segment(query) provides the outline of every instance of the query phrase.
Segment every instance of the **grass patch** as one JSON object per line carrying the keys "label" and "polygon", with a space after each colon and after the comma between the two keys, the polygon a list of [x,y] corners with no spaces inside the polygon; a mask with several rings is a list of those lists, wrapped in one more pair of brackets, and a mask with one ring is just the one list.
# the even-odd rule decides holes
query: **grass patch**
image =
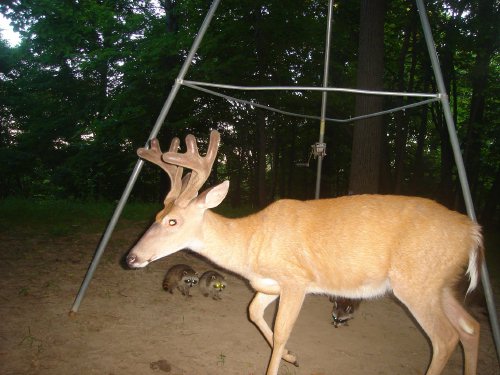
{"label": "grass patch", "polygon": [[[96,201],[88,202],[69,200],[44,200],[13,198],[8,198],[0,201],[0,232],[39,232],[54,236],[65,236],[77,232],[98,232],[104,230],[116,207],[116,202],[100,202]],[[150,220],[153,214],[159,209],[159,205],[131,202],[126,205],[119,221],[145,221]]]}
{"label": "grass patch", "polygon": [[[44,199],[11,198],[0,200],[0,232],[10,233],[38,233],[56,237],[67,236],[76,233],[96,233],[103,232],[117,205],[117,202],[101,201],[87,201]],[[118,229],[124,225],[130,225],[130,222],[147,222],[153,220],[156,213],[162,208],[162,204],[149,203],[127,202],[118,222]],[[235,209],[222,204],[216,211],[221,214],[228,217],[242,217],[252,212],[252,208],[246,207]]]}
{"label": "grass patch", "polygon": [[27,331],[28,331],[26,335],[24,336],[19,344],[20,346],[25,344],[29,345],[30,348],[36,347],[39,354],[40,353],[41,353],[43,346],[43,341],[37,338],[31,334],[31,327],[28,327]]}

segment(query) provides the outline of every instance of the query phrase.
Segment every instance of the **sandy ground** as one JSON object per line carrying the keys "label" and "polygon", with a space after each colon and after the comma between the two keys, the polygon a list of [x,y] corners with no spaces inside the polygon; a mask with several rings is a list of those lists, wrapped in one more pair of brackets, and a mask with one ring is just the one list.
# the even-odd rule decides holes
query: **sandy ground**
{"label": "sandy ground", "polygon": [[[125,270],[119,262],[145,226],[135,224],[116,231],[99,265],[78,313],[72,318],[68,314],[94,252],[100,234],[54,237],[0,233],[0,319],[0,374],[48,374],[52,375],[83,374],[119,375],[134,374],[213,375],[221,374],[242,375],[264,374],[270,354],[270,348],[256,328],[248,319],[247,308],[253,294],[245,281],[227,273],[228,286],[221,302],[204,297],[196,288],[192,292],[192,298],[186,299],[178,293],[171,295],[162,290],[161,284],[165,271],[172,265],[185,262],[201,272],[214,267],[187,252],[180,252],[140,270]],[[430,359],[430,347],[426,339],[403,308],[390,297],[364,302],[348,327],[334,328],[330,316],[331,304],[325,296],[308,296],[287,346],[299,356],[300,368],[284,362],[280,369],[280,375],[388,374],[423,374]],[[482,323],[478,373],[484,375],[500,375],[499,368],[488,322],[480,306],[472,306],[473,313]],[[445,375],[462,374],[462,352],[458,347],[446,367]],[[272,321],[276,306],[272,304],[266,312],[267,321]]]}

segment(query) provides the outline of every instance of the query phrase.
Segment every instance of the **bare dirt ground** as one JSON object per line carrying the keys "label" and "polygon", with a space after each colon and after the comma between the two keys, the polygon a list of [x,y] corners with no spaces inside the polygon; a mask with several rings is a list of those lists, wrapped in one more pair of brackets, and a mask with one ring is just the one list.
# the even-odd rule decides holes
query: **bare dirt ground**
{"label": "bare dirt ground", "polygon": [[[69,237],[58,237],[13,233],[0,233],[0,375],[47,374],[53,375],[84,374],[119,375],[134,374],[211,375],[264,375],[270,352],[269,346],[247,317],[247,308],[253,294],[245,281],[227,273],[228,287],[221,302],[205,298],[194,288],[192,298],[186,299],[178,293],[171,295],[162,290],[161,284],[165,271],[176,263],[188,263],[201,272],[214,267],[199,258],[183,251],[140,270],[125,270],[120,264],[121,259],[145,227],[136,223],[116,231],[99,265],[78,313],[72,318],[68,314],[101,234],[82,234]],[[364,302],[349,327],[333,328],[330,316],[331,304],[326,296],[308,296],[287,347],[298,354],[300,368],[284,362],[280,370],[281,375],[387,374],[423,374],[430,359],[430,348],[426,339],[403,308],[390,297]],[[479,357],[479,375],[500,375],[488,321],[481,307],[476,305],[471,309],[481,323],[481,341]],[[462,374],[462,352],[458,347],[446,367],[445,375]],[[266,313],[267,320],[272,322],[275,307],[273,303]],[[498,295],[498,281],[493,285]]]}

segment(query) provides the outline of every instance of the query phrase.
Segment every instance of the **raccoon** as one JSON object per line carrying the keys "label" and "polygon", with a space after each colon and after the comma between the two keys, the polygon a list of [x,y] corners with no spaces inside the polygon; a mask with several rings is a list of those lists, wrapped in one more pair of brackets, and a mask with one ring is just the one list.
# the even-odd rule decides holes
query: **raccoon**
{"label": "raccoon", "polygon": [[215,271],[210,270],[203,273],[200,279],[200,287],[202,294],[206,297],[211,296],[214,300],[218,300],[222,299],[222,291],[226,288],[225,277]]}
{"label": "raccoon", "polygon": [[336,329],[340,326],[348,326],[348,321],[354,318],[354,312],[359,306],[361,301],[340,297],[331,296],[329,301],[333,303],[332,314],[333,324]]}
{"label": "raccoon", "polygon": [[173,294],[174,289],[177,288],[183,295],[187,297],[191,297],[190,293],[190,289],[198,284],[199,280],[198,274],[190,266],[183,264],[178,264],[170,268],[167,272],[162,283],[163,289]]}

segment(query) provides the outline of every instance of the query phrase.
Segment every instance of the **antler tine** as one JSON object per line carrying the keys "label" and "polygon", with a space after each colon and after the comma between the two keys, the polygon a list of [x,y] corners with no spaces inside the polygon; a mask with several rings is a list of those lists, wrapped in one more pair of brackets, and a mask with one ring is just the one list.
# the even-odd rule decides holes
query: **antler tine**
{"label": "antler tine", "polygon": [[[169,164],[162,160],[162,156],[163,154],[160,148],[159,142],[156,138],[151,140],[149,149],[143,148],[139,148],[137,151],[138,156],[143,159],[151,162],[157,165],[167,173],[171,181],[171,188],[165,199],[165,205],[169,201],[177,198],[181,192],[181,181],[183,170],[183,168],[176,165]],[[169,152],[173,153],[177,153],[180,143],[180,139],[176,137],[172,139],[169,149]]]}
{"label": "antler tine", "polygon": [[208,178],[215,160],[220,140],[220,134],[214,129],[210,135],[210,139],[208,149],[205,157],[200,156],[196,142],[196,138],[192,135],[188,135],[186,138],[187,151],[183,154],[170,152],[164,153],[162,157],[163,161],[183,167],[191,169],[192,173],[189,181],[183,189],[176,201],[179,206],[186,206],[191,200],[197,196],[199,190]]}

